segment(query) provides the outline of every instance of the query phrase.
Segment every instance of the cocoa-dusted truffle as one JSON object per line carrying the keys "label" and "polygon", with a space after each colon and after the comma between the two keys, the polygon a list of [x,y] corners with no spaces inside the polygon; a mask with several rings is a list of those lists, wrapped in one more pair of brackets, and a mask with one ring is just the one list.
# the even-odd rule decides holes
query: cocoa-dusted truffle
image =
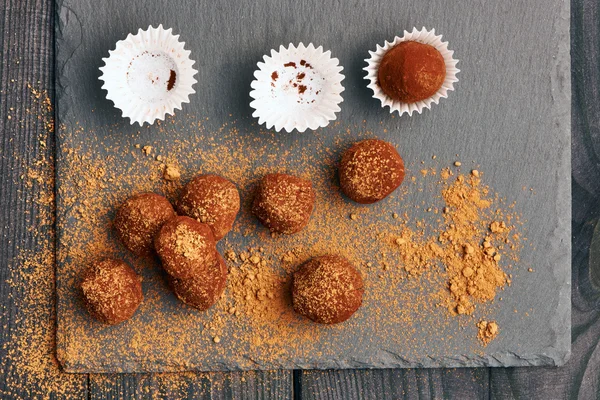
{"label": "cocoa-dusted truffle", "polygon": [[209,226],[201,223],[194,219],[184,216],[178,216],[165,223],[160,230],[154,241],[156,250],[161,260],[164,269],[174,278],[185,279],[200,275],[203,271],[214,263],[216,255],[216,242]]}
{"label": "cocoa-dusted truffle", "polygon": [[430,45],[412,41],[406,41],[398,44],[385,53],[378,69],[378,82],[384,93],[391,98],[406,103],[412,103],[432,97],[441,88],[446,76],[446,66],[442,55],[436,48]]}
{"label": "cocoa-dusted truffle", "polygon": [[343,154],[339,170],[340,186],[342,191],[351,199],[362,204],[370,204],[383,199],[393,192],[403,181],[405,174],[403,161],[394,146],[384,141],[376,139],[369,139],[356,143]]}
{"label": "cocoa-dusted truffle", "polygon": [[171,278],[171,285],[176,296],[183,302],[201,311],[209,309],[220,297],[225,289],[227,277],[227,266],[222,256],[217,253],[215,261],[199,274],[189,279],[179,279]]}
{"label": "cocoa-dusted truffle", "polygon": [[275,173],[264,176],[260,182],[254,200],[252,210],[262,224],[275,233],[292,234],[302,230],[308,223],[315,204],[315,193],[310,181],[290,175]]}
{"label": "cocoa-dusted truffle", "polygon": [[139,256],[145,256],[150,255],[153,251],[153,240],[156,234],[164,223],[175,216],[175,212],[169,201],[164,197],[154,193],[140,193],[129,198],[119,207],[114,220],[114,228],[119,239],[127,249]]}
{"label": "cocoa-dusted truffle", "polygon": [[201,175],[190,181],[183,189],[177,207],[179,213],[196,219],[201,222],[206,224],[212,229],[214,236],[217,241],[223,238],[231,229],[240,208],[240,198],[238,190],[233,183],[226,179],[216,175]]}
{"label": "cocoa-dusted truffle", "polygon": [[296,312],[316,322],[324,324],[333,324],[342,322],[350,318],[361,305],[364,291],[362,278],[359,272],[343,257],[335,255],[328,255],[314,258],[303,264],[293,276],[292,292],[293,300],[293,307]]}
{"label": "cocoa-dusted truffle", "polygon": [[91,264],[84,272],[81,283],[81,288],[84,302],[90,314],[103,323],[112,325],[120,323],[132,317],[143,299],[141,279],[129,265],[120,260],[108,258]]}

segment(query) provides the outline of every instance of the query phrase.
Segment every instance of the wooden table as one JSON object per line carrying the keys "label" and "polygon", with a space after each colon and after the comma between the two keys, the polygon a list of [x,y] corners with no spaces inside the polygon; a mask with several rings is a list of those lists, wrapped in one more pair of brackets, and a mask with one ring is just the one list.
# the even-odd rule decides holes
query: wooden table
{"label": "wooden table", "polygon": [[[23,252],[40,252],[53,246],[51,230],[43,237],[30,227],[45,205],[35,200],[45,188],[23,177],[29,165],[42,157],[48,159],[55,153],[55,142],[52,134],[45,140],[39,140],[47,128],[44,120],[31,110],[40,108],[29,84],[36,90],[47,90],[52,100],[54,88],[54,5],[52,0],[2,0],[2,19],[0,115],[1,146],[0,157],[0,342],[5,343],[0,352],[0,397],[5,398],[147,398],[151,397],[226,398],[315,398],[319,399],[350,398],[534,398],[549,399],[578,398],[585,399],[600,398],[600,312],[600,289],[592,285],[590,278],[590,245],[600,212],[600,3],[592,0],[571,0],[573,184],[573,271],[572,358],[563,368],[509,368],[389,370],[285,371],[233,373],[184,374],[178,377],[178,392],[168,392],[161,383],[166,377],[147,375],[79,375],[62,384],[56,393],[49,393],[58,386],[39,378],[60,380],[60,375],[47,373],[31,378],[15,357],[8,357],[21,321],[18,303],[25,282],[14,282],[14,271]],[[52,325],[53,285],[43,286],[49,304],[48,317]],[[52,349],[52,335],[48,335],[47,349]]]}

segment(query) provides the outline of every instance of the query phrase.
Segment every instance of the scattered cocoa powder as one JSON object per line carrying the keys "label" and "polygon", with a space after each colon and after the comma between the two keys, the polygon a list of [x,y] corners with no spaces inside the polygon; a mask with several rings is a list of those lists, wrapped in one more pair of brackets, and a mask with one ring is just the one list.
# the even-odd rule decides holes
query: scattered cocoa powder
{"label": "scattered cocoa powder", "polygon": [[[520,233],[516,232],[518,222],[495,195],[473,177],[455,176],[449,168],[432,167],[438,175],[416,176],[394,193],[395,199],[366,208],[347,202],[333,183],[341,149],[356,139],[356,127],[345,130],[334,124],[339,133],[332,147],[320,145],[324,137],[317,131],[313,142],[301,153],[290,151],[298,142],[284,147],[276,135],[260,129],[255,135],[242,134],[232,122],[218,129],[205,127],[203,122],[192,119],[168,120],[159,127],[156,141],[146,144],[167,158],[176,157],[183,182],[200,173],[217,173],[235,182],[245,203],[232,230],[220,245],[229,265],[229,281],[223,297],[208,312],[200,313],[182,306],[169,308],[166,299],[172,297],[154,260],[143,261],[124,255],[144,276],[145,301],[137,312],[141,315],[152,313],[152,326],[134,318],[111,333],[99,331],[72,298],[68,276],[74,276],[92,257],[121,255],[110,232],[110,220],[116,206],[133,193],[144,191],[163,193],[174,202],[181,188],[179,181],[167,182],[163,179],[164,165],[124,144],[133,140],[115,132],[116,142],[103,154],[92,151],[99,145],[97,137],[81,127],[63,128],[62,135],[73,135],[86,142],[84,146],[65,141],[62,156],[69,167],[58,190],[61,196],[60,223],[70,217],[70,224],[60,225],[64,232],[59,251],[59,279],[58,295],[62,310],[58,337],[61,360],[69,366],[88,365],[102,369],[101,346],[110,352],[129,348],[131,356],[144,361],[142,367],[151,368],[159,360],[167,358],[174,368],[189,365],[189,348],[199,344],[210,347],[201,353],[206,363],[222,360],[232,353],[247,354],[246,344],[251,343],[253,358],[240,361],[240,368],[255,368],[259,365],[275,366],[290,359],[335,357],[334,349],[349,349],[348,334],[358,338],[366,327],[374,327],[386,337],[391,348],[402,349],[405,357],[418,357],[431,348],[432,339],[442,343],[450,351],[468,351],[460,346],[462,336],[449,317],[456,314],[463,299],[473,305],[473,315],[493,313],[491,294],[503,285],[494,284],[491,292],[482,283],[464,275],[462,242],[470,243],[476,256],[486,260],[489,265],[481,271],[505,271],[516,261],[520,247]],[[365,278],[364,311],[337,327],[322,328],[300,318],[292,310],[289,295],[290,276],[297,266],[312,257],[332,253],[346,256]],[[283,170],[308,176],[313,182],[317,196],[315,212],[306,229],[293,237],[274,235],[260,226],[250,212],[251,193],[257,182],[264,174]],[[431,198],[432,204],[416,204],[406,201],[411,192],[423,191]],[[447,212],[424,217],[417,210],[436,209],[438,200],[446,204]],[[483,250],[485,236],[503,258],[497,261]],[[450,290],[453,279],[460,283],[459,288],[467,292],[465,300]],[[495,233],[490,230],[492,222],[504,222],[507,231]],[[187,128],[185,139],[173,136],[173,129]],[[457,317],[460,326],[473,326],[470,317]],[[468,295],[469,278],[479,290]],[[468,217],[477,222],[472,230],[464,222]],[[356,221],[347,217],[351,214],[361,215]],[[173,139],[168,142],[162,140],[163,134]],[[460,248],[451,256],[455,243]],[[396,335],[401,325],[404,335]],[[500,243],[504,236],[510,243]],[[362,132],[362,138],[373,134]],[[170,341],[176,335],[179,343]]]}

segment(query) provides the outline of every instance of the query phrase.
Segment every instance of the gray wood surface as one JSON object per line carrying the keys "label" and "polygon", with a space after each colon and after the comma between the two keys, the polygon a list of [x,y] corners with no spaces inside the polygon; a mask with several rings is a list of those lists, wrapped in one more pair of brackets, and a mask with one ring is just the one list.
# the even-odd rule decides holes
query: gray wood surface
{"label": "gray wood surface", "polygon": [[[562,368],[517,368],[438,370],[403,370],[295,372],[293,387],[290,374],[278,372],[272,375],[226,374],[183,376],[181,392],[195,398],[198,390],[211,398],[261,398],[269,395],[273,398],[297,397],[320,399],[363,398],[486,398],[597,399],[600,388],[600,353],[598,349],[600,334],[600,290],[590,282],[589,248],[600,213],[600,53],[599,2],[592,0],[573,0],[571,11],[572,76],[573,194],[573,345],[571,360]],[[9,277],[9,264],[23,249],[40,250],[44,243],[28,230],[33,215],[40,211],[37,204],[25,201],[39,194],[39,187],[28,188],[19,177],[24,171],[21,159],[33,160],[42,152],[51,155],[54,150],[52,139],[44,149],[40,147],[37,137],[43,129],[42,122],[24,110],[32,106],[25,82],[38,82],[41,88],[53,89],[53,14],[50,0],[5,0],[0,3],[2,32],[0,74],[0,231],[0,341],[5,342],[18,324],[18,313],[10,296],[19,296],[6,281]],[[132,375],[100,377],[91,375],[88,386],[87,376],[83,375],[68,389],[66,398],[129,398],[174,397],[162,391],[159,377]],[[3,398],[63,398],[43,390],[45,382],[29,382],[28,391],[8,390],[9,378],[24,381],[28,377],[9,372],[11,360],[4,359],[8,349],[0,345],[0,391],[14,393]],[[208,386],[212,391],[203,390]]]}

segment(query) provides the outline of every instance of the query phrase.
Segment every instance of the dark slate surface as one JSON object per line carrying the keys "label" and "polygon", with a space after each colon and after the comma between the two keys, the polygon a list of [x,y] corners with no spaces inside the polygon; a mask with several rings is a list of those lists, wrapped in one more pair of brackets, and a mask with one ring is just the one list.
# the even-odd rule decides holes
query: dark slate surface
{"label": "dark slate surface", "polygon": [[[120,38],[150,24],[174,27],[198,64],[198,92],[177,116],[182,119],[187,114],[209,118],[208,127],[218,128],[231,114],[238,118],[239,135],[248,135],[257,129],[251,121],[247,92],[256,61],[279,44],[300,41],[322,43],[342,62],[346,76],[343,108],[338,117],[342,127],[359,124],[364,120],[377,136],[398,144],[408,165],[435,155],[449,163],[459,153],[462,160],[474,160],[486,174],[486,182],[510,202],[516,201],[516,210],[523,215],[528,242],[513,280],[517,283],[503,293],[504,301],[493,316],[501,325],[502,335],[483,351],[473,348],[474,338],[463,334],[445,336],[450,342],[437,340],[439,334],[423,325],[418,334],[428,338],[420,348],[396,345],[391,336],[370,323],[347,325],[344,342],[327,345],[330,356],[317,358],[291,347],[280,359],[248,365],[246,358],[253,359],[251,350],[234,350],[223,356],[220,349],[191,344],[183,366],[159,349],[147,355],[152,363],[113,347],[112,334],[127,338],[135,329],[100,330],[95,326],[85,327],[86,336],[94,336],[107,350],[81,360],[62,359],[65,367],[72,372],[149,371],[192,369],[411,367],[461,366],[559,365],[565,362],[570,349],[570,261],[569,127],[570,107],[568,20],[569,3],[556,0],[539,9],[517,2],[502,2],[494,5],[436,1],[424,4],[420,1],[382,4],[360,3],[353,6],[337,1],[282,4],[278,1],[222,2],[217,6],[194,2],[133,1],[123,8],[115,1],[102,8],[90,0],[61,2],[57,41],[58,119],[66,127],[59,135],[59,147],[89,146],[102,155],[106,146],[88,141],[88,131],[128,149],[138,142],[152,142],[158,128],[145,129],[131,138],[126,134],[140,130],[121,118],[95,82],[102,59]],[[414,117],[390,118],[370,96],[363,79],[363,60],[377,43],[415,25],[435,27],[450,43],[461,70],[456,92],[431,111]],[[58,269],[59,302],[58,345],[61,350],[77,335],[63,320],[81,319],[69,267],[61,264]],[[320,131],[325,146],[332,146],[337,126]],[[73,210],[63,209],[58,198],[58,219],[69,225]],[[71,169],[58,152],[58,182],[65,184],[61,171]],[[404,201],[415,204],[428,199],[426,194],[413,193]],[[153,316],[142,311],[133,323],[141,326]],[[442,327],[444,315],[432,315],[427,323]],[[311,132],[301,138],[304,152],[310,152]],[[169,133],[172,139],[189,137],[187,129]],[[238,248],[246,243],[243,235],[229,237]],[[282,134],[280,139],[292,146],[296,137]],[[515,309],[527,311],[531,319],[514,313]],[[108,134],[108,129],[122,133],[117,139]],[[534,267],[536,274],[526,273],[527,267]],[[521,189],[533,187],[536,194]],[[368,302],[362,317],[369,314]],[[540,291],[531,296],[533,286]],[[398,320],[397,332],[403,328]]]}
{"label": "dark slate surface", "polygon": [[[600,363],[597,347],[600,336],[600,290],[590,283],[590,265],[598,265],[598,259],[589,259],[590,245],[600,214],[600,124],[599,73],[598,50],[600,46],[598,2],[594,1],[573,0],[571,11],[572,77],[573,194],[573,259],[572,270],[573,336],[572,356],[564,367],[442,369],[424,370],[336,371],[308,371],[295,373],[294,394],[299,398],[337,399],[350,398],[429,398],[486,399],[490,398],[595,399],[600,389]],[[29,188],[18,178],[24,171],[14,157],[31,151],[33,157],[41,152],[52,153],[52,146],[40,149],[37,136],[44,129],[34,116],[25,114],[23,110],[32,106],[25,86],[12,84],[10,80],[39,82],[42,88],[53,90],[53,23],[51,2],[42,0],[6,0],[0,3],[2,35],[0,58],[0,125],[2,153],[0,157],[0,199],[3,205],[0,214],[1,239],[0,268],[0,301],[4,311],[0,313],[0,338],[4,343],[16,324],[18,313],[9,297],[15,291],[6,283],[9,261],[19,254],[18,248],[35,250],[39,248],[21,212],[36,213],[39,205],[24,202],[20,199],[39,195],[39,187]],[[159,397],[162,393],[144,391],[142,382],[150,375],[111,375],[101,384],[92,385],[90,396],[104,398],[144,398]],[[7,120],[8,109],[22,104],[18,119],[27,121],[24,128]],[[70,398],[87,398],[85,374],[77,387]],[[233,393],[233,398],[261,398],[264,391],[248,392],[244,397],[241,390]],[[53,397],[52,393],[39,391],[45,382],[32,383],[29,389],[43,396]],[[0,373],[0,388],[5,389],[7,368],[5,363]],[[187,398],[199,398],[193,394],[196,386],[191,385]],[[0,359],[4,359],[5,348],[0,346]],[[20,59],[20,65],[9,64],[16,59]],[[239,374],[227,372],[226,377]],[[12,398],[26,398],[24,394]],[[292,387],[288,385],[290,399]]]}

